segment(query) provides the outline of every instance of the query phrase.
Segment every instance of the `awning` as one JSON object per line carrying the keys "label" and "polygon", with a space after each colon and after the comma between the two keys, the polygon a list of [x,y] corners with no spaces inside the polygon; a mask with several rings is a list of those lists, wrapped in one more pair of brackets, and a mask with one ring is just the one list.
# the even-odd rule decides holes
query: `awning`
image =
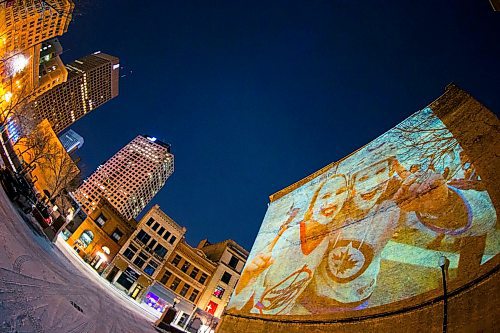
{"label": "awning", "polygon": [[[181,301],[175,306],[176,309],[189,314],[195,309],[195,305],[187,301],[173,292],[169,289],[165,288],[162,284],[156,282],[147,290],[165,301],[170,304],[174,304],[174,297]],[[145,295],[148,293],[146,291]]]}

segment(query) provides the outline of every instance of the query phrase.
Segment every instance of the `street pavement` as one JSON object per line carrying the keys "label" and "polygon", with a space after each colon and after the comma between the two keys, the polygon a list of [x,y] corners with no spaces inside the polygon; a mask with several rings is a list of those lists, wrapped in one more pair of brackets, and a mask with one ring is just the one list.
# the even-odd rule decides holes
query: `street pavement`
{"label": "street pavement", "polygon": [[151,323],[156,319],[127,296],[110,286],[108,282],[98,276],[91,268],[78,260],[70,250],[65,250],[63,244],[54,245],[22,218],[6,196],[0,185],[0,332],[73,333],[156,332]]}

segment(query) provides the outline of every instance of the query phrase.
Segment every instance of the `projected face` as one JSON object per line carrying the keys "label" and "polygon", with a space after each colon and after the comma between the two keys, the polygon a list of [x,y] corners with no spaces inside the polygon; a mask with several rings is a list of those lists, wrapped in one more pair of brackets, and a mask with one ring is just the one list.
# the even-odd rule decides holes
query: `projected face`
{"label": "projected face", "polygon": [[317,221],[323,224],[330,223],[340,210],[348,196],[347,182],[345,177],[342,175],[335,175],[324,182],[313,205],[313,218]]}
{"label": "projected face", "polygon": [[352,189],[353,187],[352,196],[353,202],[359,210],[368,210],[372,208],[386,189],[387,183],[390,177],[391,171],[391,167],[393,159],[391,158],[376,163],[354,174],[352,178],[353,180]]}
{"label": "projected face", "polygon": [[[440,292],[436,277],[442,274],[437,260],[445,253],[449,261],[450,278],[458,285],[470,282],[457,276],[483,276],[489,272],[500,251],[499,234],[495,204],[487,191],[498,188],[497,179],[491,179],[492,167],[477,154],[473,155],[454,137],[452,132],[429,108],[425,108],[359,150],[325,169],[323,174],[315,174],[273,195],[251,254],[238,284],[241,291],[233,295],[228,307],[250,314],[307,316],[368,309],[393,304],[417,305],[434,299]],[[485,149],[492,150],[491,143],[485,143]],[[460,126],[453,130],[459,132]]]}

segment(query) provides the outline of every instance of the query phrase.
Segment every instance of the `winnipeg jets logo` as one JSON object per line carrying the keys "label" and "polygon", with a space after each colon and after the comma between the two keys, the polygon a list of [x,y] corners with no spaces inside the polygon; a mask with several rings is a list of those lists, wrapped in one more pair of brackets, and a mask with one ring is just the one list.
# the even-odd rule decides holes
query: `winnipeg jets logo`
{"label": "winnipeg jets logo", "polygon": [[370,246],[355,240],[339,240],[329,252],[328,257],[328,269],[327,271],[330,277],[335,281],[341,283],[345,283],[353,280],[362,274],[367,268],[371,262],[373,257],[373,251]]}

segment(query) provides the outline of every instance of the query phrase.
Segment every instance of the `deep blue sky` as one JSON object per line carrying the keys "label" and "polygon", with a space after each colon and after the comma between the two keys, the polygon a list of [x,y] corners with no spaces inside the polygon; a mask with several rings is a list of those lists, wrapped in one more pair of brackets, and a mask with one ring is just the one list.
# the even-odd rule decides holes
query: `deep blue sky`
{"label": "deep blue sky", "polygon": [[497,113],[500,109],[500,16],[492,11],[487,0],[377,1],[334,0],[326,1],[139,1],[107,0],[75,5],[78,14],[61,40],[64,48],[63,61],[68,62],[98,50],[120,57],[123,68],[119,96],[80,120],[72,128],[85,137],[85,146],[79,151],[86,176],[138,134],[150,134],[172,144],[176,171],[153,201],[187,230],[187,240],[193,245],[207,236],[212,242],[232,238],[250,250],[267,208],[268,196],[364,145],[440,95],[448,83],[455,82]]}

